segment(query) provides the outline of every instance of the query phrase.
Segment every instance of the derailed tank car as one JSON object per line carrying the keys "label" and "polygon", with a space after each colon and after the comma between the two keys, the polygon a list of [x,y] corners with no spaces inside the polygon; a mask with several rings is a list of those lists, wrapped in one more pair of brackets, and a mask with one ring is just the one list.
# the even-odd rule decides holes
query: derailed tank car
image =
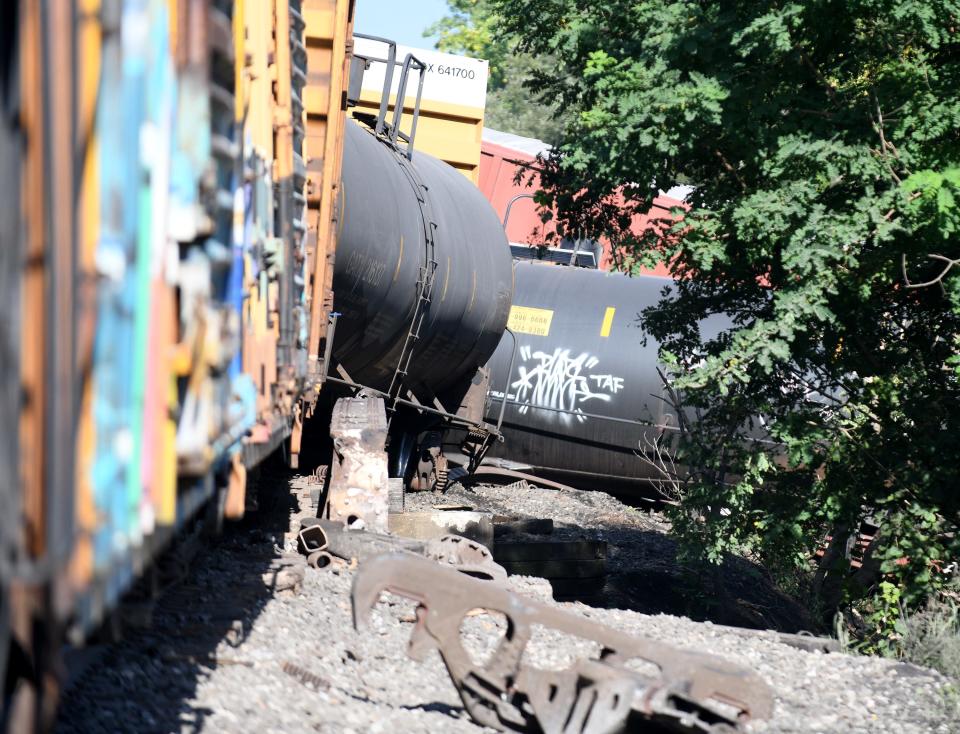
{"label": "derailed tank car", "polygon": [[[430,86],[430,66],[409,52],[400,64],[395,44],[384,39],[367,38],[383,45],[387,58],[376,58],[373,53],[354,58],[354,72],[377,63],[395,71],[383,73],[378,113],[354,112],[358,123],[347,122],[337,222],[337,263],[333,282],[335,317],[331,368],[325,379],[341,389],[326,392],[327,405],[345,390],[383,397],[389,415],[390,475],[420,489],[443,487],[447,463],[440,450],[442,435],[452,427],[467,429],[464,450],[478,461],[499,435],[483,422],[483,404],[487,383],[485,366],[504,330],[512,296],[512,272],[509,248],[496,214],[463,170],[421,151],[417,134],[421,97]],[[395,96],[408,100],[402,108],[388,109]],[[352,84],[349,99],[353,100],[358,89]],[[415,82],[416,95],[405,96]]]}
{"label": "derailed tank car", "polygon": [[671,279],[654,276],[629,276],[617,273],[520,261],[515,263],[515,293],[509,324],[512,333],[505,334],[490,362],[491,376],[485,411],[488,420],[496,424],[502,412],[504,441],[493,449],[492,454],[544,474],[555,474],[569,481],[607,479],[634,481],[650,478],[651,470],[636,454],[669,422],[670,407],[662,400],[663,386],[657,371],[659,344],[642,329],[641,313],[660,300]]}
{"label": "derailed tank car", "polygon": [[396,395],[411,393],[422,403],[456,409],[472,376],[492,355],[506,325],[512,294],[511,258],[506,239],[497,217],[477,188],[454,168],[420,151],[408,158],[350,120],[346,128],[337,261],[334,277],[334,306],[339,315],[333,355],[354,382]]}

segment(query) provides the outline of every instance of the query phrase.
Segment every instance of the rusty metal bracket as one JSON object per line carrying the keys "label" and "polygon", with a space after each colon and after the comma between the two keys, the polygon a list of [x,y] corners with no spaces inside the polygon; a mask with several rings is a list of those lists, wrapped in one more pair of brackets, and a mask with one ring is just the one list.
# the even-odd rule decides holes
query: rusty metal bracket
{"label": "rusty metal bracket", "polygon": [[462,536],[449,534],[429,540],[424,550],[424,555],[431,560],[456,568],[459,572],[476,577],[493,581],[506,582],[507,572],[504,567],[495,562],[492,554],[486,546]]}
{"label": "rusty metal bracket", "polygon": [[[302,522],[298,537],[298,549],[301,554],[310,556],[310,554],[325,550],[328,545],[328,538],[323,528],[316,522]],[[313,517],[308,520],[315,520]]]}
{"label": "rusty metal bracket", "polygon": [[[413,658],[422,661],[429,650],[437,648],[471,717],[478,723],[503,731],[542,732],[546,734],[607,734],[651,722],[686,732],[715,732],[736,727],[752,718],[769,718],[773,709],[773,692],[759,675],[715,656],[683,650],[661,642],[637,638],[510,592],[506,587],[470,577],[426,559],[396,552],[373,558],[363,564],[354,580],[352,595],[354,627],[362,630],[381,593],[386,591],[418,601],[416,624],[407,653]],[[545,671],[521,664],[535,624],[599,644],[602,650],[596,659],[581,659],[563,671]],[[475,608],[504,614],[508,628],[495,651],[484,665],[473,663],[460,637],[461,621]],[[628,667],[634,659],[655,666],[660,675],[646,675]]]}
{"label": "rusty metal bracket", "polygon": [[318,569],[326,568],[332,565],[333,561],[333,555],[324,551],[314,551],[307,556],[307,564],[313,568]]}

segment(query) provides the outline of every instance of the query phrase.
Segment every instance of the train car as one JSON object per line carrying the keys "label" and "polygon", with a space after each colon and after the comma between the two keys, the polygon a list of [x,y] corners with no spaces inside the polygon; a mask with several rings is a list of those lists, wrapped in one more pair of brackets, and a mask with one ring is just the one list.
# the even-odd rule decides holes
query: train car
{"label": "train car", "polygon": [[[629,493],[655,494],[656,484],[664,475],[643,459],[661,434],[677,431],[677,420],[657,370],[659,343],[643,329],[642,311],[657,304],[670,289],[672,280],[660,276],[627,274],[517,260],[514,265],[515,292],[507,330],[489,364],[490,384],[484,408],[487,420],[502,427],[504,441],[495,445],[489,456],[494,462],[589,488],[603,487]],[[719,333],[729,322],[717,315],[699,325],[706,336]]]}
{"label": "train car", "polygon": [[[355,105],[349,112],[356,119],[378,115],[386,79],[386,68],[391,54],[401,63],[408,54],[424,64],[423,83],[418,96],[410,86],[402,103],[402,126],[409,128],[415,111],[418,118],[415,134],[417,149],[448,163],[477,185],[480,173],[481,145],[488,73],[488,61],[425,49],[393,44],[388,40],[356,34],[354,39]],[[388,111],[393,112],[396,106],[401,74],[393,73],[389,95],[386,99]]]}
{"label": "train car", "polygon": [[509,248],[496,216],[466,174],[414,148],[425,64],[410,53],[394,60],[373,113],[346,121],[358,65],[351,65],[352,0],[72,0],[18,0],[0,10],[0,170],[11,184],[2,214],[4,301],[2,417],[13,427],[0,440],[6,482],[0,484],[0,680],[5,681],[0,730],[28,731],[52,720],[58,653],[64,639],[82,640],[104,622],[155,557],[185,534],[244,514],[247,472],[279,449],[296,467],[307,421],[321,422],[335,397],[360,391],[382,396],[389,412],[394,475],[440,487],[445,476],[435,436],[452,425],[466,429],[478,460],[500,434],[482,420],[485,367],[504,330],[513,293]]}
{"label": "train car", "polygon": [[615,478],[647,476],[636,453],[665,420],[662,387],[656,371],[658,345],[644,333],[640,320],[642,309],[656,304],[670,279],[653,276],[629,277],[623,274],[517,260],[514,266],[516,285],[509,321],[510,332],[503,337],[490,363],[491,377],[486,406],[487,419],[497,422],[501,415],[505,441],[494,448],[493,455],[540,472],[549,472],[573,481],[578,477]]}
{"label": "train car", "polygon": [[348,0],[77,0],[52,3],[20,0],[0,9],[0,109],[0,167],[8,184],[2,215],[4,303],[2,416],[11,427],[0,440],[4,472],[0,539],[0,679],[5,682],[1,720],[6,730],[27,731],[50,720],[59,647],[66,636],[77,641],[101,624],[141,572],[182,530],[244,513],[245,472],[287,440],[294,451],[301,422],[315,402],[332,301],[334,227],[353,3]]}
{"label": "train car", "polygon": [[[572,240],[557,236],[556,217],[547,222],[541,221],[541,213],[532,193],[539,187],[540,158],[549,155],[550,145],[540,140],[483,128],[478,184],[482,192],[502,218],[514,255],[519,258],[575,264],[582,267],[596,267],[602,270],[613,270],[621,260],[606,238]],[[675,219],[672,209],[685,208],[684,199],[692,190],[690,186],[678,185],[656,197],[648,211],[632,216],[631,231],[638,236],[649,230],[664,232]],[[669,276],[669,268],[662,262],[651,269],[634,264],[633,271],[649,275]]]}
{"label": "train car", "polygon": [[[334,279],[334,303],[338,316],[333,355],[339,376],[331,380],[355,390],[361,388],[381,394],[392,414],[390,442],[391,474],[424,489],[443,488],[447,471],[436,436],[452,426],[467,429],[477,459],[500,437],[484,423],[481,411],[486,372],[483,368],[497,346],[506,324],[513,291],[510,251],[498,219],[477,188],[451,166],[421,152],[407,160],[375,135],[350,121],[346,129],[337,266]],[[369,216],[374,205],[379,216]]]}

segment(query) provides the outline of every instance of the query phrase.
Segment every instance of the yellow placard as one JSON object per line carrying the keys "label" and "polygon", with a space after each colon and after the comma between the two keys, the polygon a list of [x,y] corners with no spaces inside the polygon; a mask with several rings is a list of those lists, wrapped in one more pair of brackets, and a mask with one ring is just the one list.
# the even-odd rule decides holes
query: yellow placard
{"label": "yellow placard", "polygon": [[508,327],[515,332],[540,336],[548,336],[553,316],[553,310],[519,306],[513,305],[511,309],[508,321]]}
{"label": "yellow placard", "polygon": [[600,337],[609,337],[616,309],[613,307],[607,307],[605,313],[602,323],[600,333]]}

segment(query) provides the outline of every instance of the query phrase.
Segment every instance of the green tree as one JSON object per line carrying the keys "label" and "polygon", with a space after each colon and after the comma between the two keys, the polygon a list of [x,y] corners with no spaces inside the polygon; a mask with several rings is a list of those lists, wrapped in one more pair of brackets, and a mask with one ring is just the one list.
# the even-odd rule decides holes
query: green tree
{"label": "green tree", "polygon": [[[960,212],[955,199],[960,193],[960,10],[954,0],[810,0],[790,2],[495,0],[502,37],[518,39],[521,52],[553,55],[570,75],[538,75],[535,82],[569,111],[561,141],[542,176],[545,205],[557,204],[563,225],[601,230],[617,242],[623,268],[664,259],[679,280],[671,295],[645,316],[647,330],[659,339],[672,393],[698,421],[686,434],[681,454],[692,470],[674,524],[688,551],[717,561],[726,551],[749,551],[783,574],[806,565],[828,529],[854,531],[865,515],[880,520],[881,528],[867,565],[877,573],[845,577],[847,600],[859,609],[862,634],[875,649],[895,642],[894,611],[914,607],[955,577],[960,548],[960,386],[956,366],[960,319]],[[647,210],[657,192],[684,178],[697,183],[687,213],[666,238],[636,240],[625,226],[630,213]],[[731,325],[715,337],[701,338],[698,325],[711,314],[725,314]],[[626,206],[610,196],[623,191]]]}
{"label": "green tree", "polygon": [[559,106],[538,97],[534,87],[534,78],[556,72],[556,60],[550,55],[516,53],[517,38],[501,32],[503,21],[493,8],[491,0],[448,0],[450,14],[423,31],[425,36],[440,35],[435,47],[439,50],[484,59],[489,62],[489,71],[485,126],[523,136],[538,138],[550,142],[557,139],[563,127]]}

